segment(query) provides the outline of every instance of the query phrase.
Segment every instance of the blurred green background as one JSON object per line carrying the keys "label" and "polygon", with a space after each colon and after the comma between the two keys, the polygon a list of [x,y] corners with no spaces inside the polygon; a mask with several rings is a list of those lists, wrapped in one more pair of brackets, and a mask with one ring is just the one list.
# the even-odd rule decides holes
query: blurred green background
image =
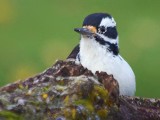
{"label": "blurred green background", "polygon": [[113,0],[87,0],[69,0],[71,1],[63,0],[0,0],[0,87],[10,82],[26,78],[42,71],[49,67],[54,63],[56,59],[65,59],[72,49],[79,41],[79,35],[73,31],[73,28],[81,26],[83,20],[86,15],[96,12],[106,12],[112,14],[116,21],[120,40],[120,50],[121,54],[129,63],[132,67],[136,75],[137,83],[137,89],[136,96],[153,97],[160,97],[160,46],[159,48],[160,40],[160,1],[156,0],[153,1],[149,0],[123,0],[119,1]]}

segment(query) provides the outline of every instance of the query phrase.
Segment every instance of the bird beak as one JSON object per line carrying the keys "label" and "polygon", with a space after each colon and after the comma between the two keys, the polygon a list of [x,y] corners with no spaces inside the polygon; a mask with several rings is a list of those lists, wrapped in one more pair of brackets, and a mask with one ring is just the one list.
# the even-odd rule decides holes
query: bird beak
{"label": "bird beak", "polygon": [[73,30],[83,35],[89,36],[93,36],[96,32],[96,28],[92,26],[85,26],[82,28],[76,28]]}

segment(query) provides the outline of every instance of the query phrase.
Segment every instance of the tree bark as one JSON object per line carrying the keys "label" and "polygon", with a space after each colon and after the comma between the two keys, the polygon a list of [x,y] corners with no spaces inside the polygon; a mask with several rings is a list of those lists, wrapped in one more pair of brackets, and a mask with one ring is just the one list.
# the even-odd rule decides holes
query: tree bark
{"label": "tree bark", "polygon": [[123,96],[119,96],[119,87],[117,82],[112,75],[108,75],[107,73],[103,72],[98,72],[94,75],[88,70],[84,68],[80,65],[75,64],[74,60],[70,60],[63,61],[57,61],[56,64],[46,70],[42,73],[35,76],[27,79],[23,81],[18,81],[5,86],[0,89],[0,120],[7,120],[5,119],[14,120],[55,120],[117,120],[160,120],[160,100],[156,99],[152,99],[135,97]]}

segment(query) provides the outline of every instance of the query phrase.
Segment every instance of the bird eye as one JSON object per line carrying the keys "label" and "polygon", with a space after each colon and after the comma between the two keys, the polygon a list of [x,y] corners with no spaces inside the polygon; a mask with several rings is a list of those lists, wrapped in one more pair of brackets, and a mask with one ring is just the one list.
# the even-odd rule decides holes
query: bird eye
{"label": "bird eye", "polygon": [[105,33],[106,32],[106,28],[104,26],[100,26],[98,30],[100,33]]}

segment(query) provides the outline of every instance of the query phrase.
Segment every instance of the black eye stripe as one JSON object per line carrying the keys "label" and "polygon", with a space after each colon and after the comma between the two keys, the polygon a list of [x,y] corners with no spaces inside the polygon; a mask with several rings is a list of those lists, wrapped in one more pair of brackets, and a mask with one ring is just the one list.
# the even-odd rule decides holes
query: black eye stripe
{"label": "black eye stripe", "polygon": [[113,27],[107,27],[107,31],[103,34],[109,38],[116,39],[118,35],[117,31],[115,26]]}
{"label": "black eye stripe", "polygon": [[116,28],[117,27],[109,27],[105,28],[104,26],[100,26],[98,29],[98,32],[101,34],[103,34],[109,38],[116,39],[118,35]]}
{"label": "black eye stripe", "polygon": [[100,26],[98,29],[99,33],[103,33],[103,35],[106,31],[106,28],[104,26]]}

